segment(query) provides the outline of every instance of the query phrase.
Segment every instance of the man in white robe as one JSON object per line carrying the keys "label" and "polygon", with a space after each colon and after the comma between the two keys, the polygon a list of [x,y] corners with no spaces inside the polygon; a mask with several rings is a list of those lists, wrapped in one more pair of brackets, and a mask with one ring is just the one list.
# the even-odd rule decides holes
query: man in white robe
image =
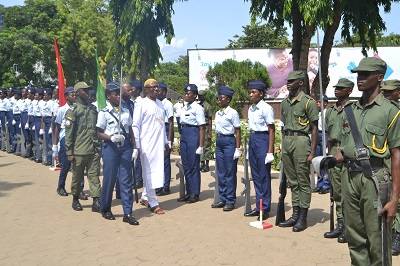
{"label": "man in white robe", "polygon": [[[144,84],[145,89],[147,92],[147,97],[142,99],[141,104],[135,107],[133,115],[133,130],[135,138],[136,149],[137,149],[141,159],[142,169],[142,173],[144,184],[144,189],[142,195],[141,201],[148,205],[153,212],[157,214],[163,214],[164,212],[160,207],[157,199],[155,189],[163,186],[164,180],[164,153],[165,149],[169,149],[168,142],[166,135],[164,119],[165,114],[163,104],[157,98],[159,90],[157,81],[153,79],[148,79]],[[133,158],[135,155],[134,151]]]}

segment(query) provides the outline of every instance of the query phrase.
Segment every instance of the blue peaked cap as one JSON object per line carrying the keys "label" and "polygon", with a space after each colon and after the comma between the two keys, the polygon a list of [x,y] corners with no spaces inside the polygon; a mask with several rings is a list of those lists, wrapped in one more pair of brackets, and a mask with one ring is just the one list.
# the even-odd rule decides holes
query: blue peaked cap
{"label": "blue peaked cap", "polygon": [[234,94],[234,92],[230,87],[226,86],[221,86],[220,88],[219,86],[218,92],[218,96],[223,95],[230,97],[232,97]]}

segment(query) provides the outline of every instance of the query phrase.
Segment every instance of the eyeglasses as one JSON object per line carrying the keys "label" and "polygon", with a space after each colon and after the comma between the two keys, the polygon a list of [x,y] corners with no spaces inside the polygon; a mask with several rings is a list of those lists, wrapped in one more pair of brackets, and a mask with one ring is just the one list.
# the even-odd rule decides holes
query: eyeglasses
{"label": "eyeglasses", "polygon": [[158,88],[160,86],[156,85],[153,85],[155,86],[147,86],[144,88],[152,88],[150,89],[154,88]]}

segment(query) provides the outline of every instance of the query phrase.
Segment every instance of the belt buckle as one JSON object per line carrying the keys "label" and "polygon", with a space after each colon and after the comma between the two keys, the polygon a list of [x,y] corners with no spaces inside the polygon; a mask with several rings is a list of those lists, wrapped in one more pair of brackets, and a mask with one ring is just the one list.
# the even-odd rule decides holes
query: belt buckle
{"label": "belt buckle", "polygon": [[369,160],[370,158],[369,151],[368,149],[364,147],[365,148],[356,148],[355,153],[357,162],[358,161],[365,160]]}

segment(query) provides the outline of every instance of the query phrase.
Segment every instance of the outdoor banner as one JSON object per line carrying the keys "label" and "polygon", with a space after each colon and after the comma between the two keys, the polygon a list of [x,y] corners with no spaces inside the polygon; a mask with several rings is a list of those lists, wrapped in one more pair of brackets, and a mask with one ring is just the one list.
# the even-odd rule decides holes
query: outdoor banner
{"label": "outdoor banner", "polygon": [[[188,49],[189,65],[189,82],[197,85],[201,91],[209,87],[206,77],[209,67],[213,67],[215,64],[220,63],[227,59],[233,59],[238,61],[249,60],[253,62],[259,62],[265,65],[272,83],[267,92],[267,98],[274,100],[280,100],[284,98],[288,95],[286,84],[288,73],[293,70],[293,65],[290,53],[290,49]],[[340,78],[347,78],[351,80],[356,84],[356,80],[357,75],[350,72],[350,70],[357,66],[359,61],[363,58],[360,47],[352,48],[333,48],[330,57],[329,70],[330,82],[325,94],[330,98],[334,98],[334,86]],[[368,52],[368,56],[376,56],[386,61],[388,67],[384,79],[400,79],[400,47],[382,47],[378,49],[378,53],[374,53],[372,50]],[[318,71],[318,58],[317,49],[311,48],[309,51],[308,74],[311,85]],[[354,88],[351,97],[358,97],[362,94],[357,90],[357,84]]]}

